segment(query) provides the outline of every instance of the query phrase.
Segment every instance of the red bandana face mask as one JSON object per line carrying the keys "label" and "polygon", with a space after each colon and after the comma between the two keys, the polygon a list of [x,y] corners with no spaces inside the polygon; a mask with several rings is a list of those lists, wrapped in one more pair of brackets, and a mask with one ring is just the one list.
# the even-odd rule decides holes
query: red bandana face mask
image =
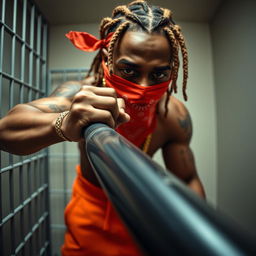
{"label": "red bandana face mask", "polygon": [[[110,75],[108,69],[103,61],[104,77],[106,82],[106,86],[111,87],[115,89],[119,97],[121,97],[125,100],[126,106],[126,111],[131,117],[130,121],[119,126],[116,131],[121,134],[135,145],[140,146],[144,143],[148,135],[152,133],[156,126],[156,105],[165,92],[167,92],[170,81],[165,82],[147,87],[136,84],[115,75]],[[106,38],[100,40],[88,33],[83,32],[72,31],[65,35],[72,42],[74,46],[81,50],[91,52],[103,48],[107,48],[114,33],[109,33]]]}
{"label": "red bandana face mask", "polygon": [[125,101],[125,110],[131,117],[130,121],[119,126],[116,131],[121,134],[135,145],[140,146],[143,144],[149,134],[153,132],[156,126],[156,105],[167,90],[170,82],[170,80],[165,82],[147,87],[142,86],[138,84],[133,83],[118,76],[114,75],[110,75],[107,67],[103,61],[102,63],[103,67],[106,86],[113,88],[116,90],[118,96],[123,98]]}

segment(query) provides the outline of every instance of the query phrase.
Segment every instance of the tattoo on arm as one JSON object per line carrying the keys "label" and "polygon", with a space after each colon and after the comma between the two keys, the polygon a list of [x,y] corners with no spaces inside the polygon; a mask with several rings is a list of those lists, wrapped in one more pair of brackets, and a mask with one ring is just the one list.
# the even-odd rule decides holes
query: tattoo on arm
{"label": "tattoo on arm", "polygon": [[41,104],[43,103],[27,103],[30,105],[40,110],[47,112],[54,113],[59,113],[67,110],[70,108],[66,105],[60,105],[49,103]]}
{"label": "tattoo on arm", "polygon": [[[50,104],[48,104],[48,108],[53,112],[57,113],[62,112],[67,110],[67,106],[65,105]],[[47,106],[47,104],[43,104],[46,106]]]}
{"label": "tattoo on arm", "polygon": [[180,152],[181,159],[183,160],[184,168],[187,169],[193,164],[194,166],[194,158],[191,150],[189,149],[191,148],[186,148],[188,149],[181,149]]}
{"label": "tattoo on arm", "polygon": [[178,119],[180,126],[184,131],[186,135],[186,140],[189,141],[190,141],[190,140],[192,136],[192,122],[189,114],[188,112],[184,118],[178,118]]}
{"label": "tattoo on arm", "polygon": [[82,85],[78,84],[66,83],[68,84],[64,84],[54,90],[50,95],[50,96],[59,97],[65,97],[69,98],[72,97],[80,90],[81,86]]}
{"label": "tattoo on arm", "polygon": [[187,183],[189,183],[194,176],[196,172],[194,158],[193,154],[190,148],[185,148],[187,149],[181,149],[179,153],[180,153],[180,157],[182,162],[183,162],[183,169],[187,171],[183,172],[183,180]]}

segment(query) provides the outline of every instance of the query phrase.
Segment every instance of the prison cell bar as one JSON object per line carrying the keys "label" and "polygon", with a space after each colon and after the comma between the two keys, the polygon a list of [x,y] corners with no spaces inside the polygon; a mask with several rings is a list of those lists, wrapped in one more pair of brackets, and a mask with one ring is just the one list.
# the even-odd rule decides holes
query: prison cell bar
{"label": "prison cell bar", "polygon": [[256,255],[256,249],[252,238],[238,227],[230,220],[219,213],[192,192],[185,185],[169,172],[161,167],[145,154],[112,129],[103,124],[97,123],[90,126],[84,131],[84,135],[87,153],[90,162],[105,192],[117,211],[130,232],[146,255],[233,255]]}

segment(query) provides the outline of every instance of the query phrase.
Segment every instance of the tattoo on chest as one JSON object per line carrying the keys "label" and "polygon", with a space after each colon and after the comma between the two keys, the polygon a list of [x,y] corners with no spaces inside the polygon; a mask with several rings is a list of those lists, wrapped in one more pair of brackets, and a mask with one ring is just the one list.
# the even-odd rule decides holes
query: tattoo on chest
{"label": "tattoo on chest", "polygon": [[79,91],[81,87],[80,84],[64,84],[66,85],[62,85],[53,91],[50,96],[63,97],[72,97]]}
{"label": "tattoo on chest", "polygon": [[185,117],[183,118],[178,117],[178,121],[180,125],[180,126],[184,131],[186,135],[188,141],[189,139],[190,141],[192,134],[192,124],[191,119],[189,114],[187,113]]}

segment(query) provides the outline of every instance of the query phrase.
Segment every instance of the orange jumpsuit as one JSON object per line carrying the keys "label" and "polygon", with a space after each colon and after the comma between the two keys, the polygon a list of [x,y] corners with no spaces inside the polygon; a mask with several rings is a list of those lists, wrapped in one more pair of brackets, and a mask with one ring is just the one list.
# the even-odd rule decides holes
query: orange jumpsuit
{"label": "orange jumpsuit", "polygon": [[82,175],[79,164],[77,167],[77,176],[74,183],[72,197],[65,210],[65,221],[67,228],[64,244],[62,247],[62,255],[66,256],[139,256],[143,255],[139,250],[129,234],[101,188],[95,186],[86,180]]}

